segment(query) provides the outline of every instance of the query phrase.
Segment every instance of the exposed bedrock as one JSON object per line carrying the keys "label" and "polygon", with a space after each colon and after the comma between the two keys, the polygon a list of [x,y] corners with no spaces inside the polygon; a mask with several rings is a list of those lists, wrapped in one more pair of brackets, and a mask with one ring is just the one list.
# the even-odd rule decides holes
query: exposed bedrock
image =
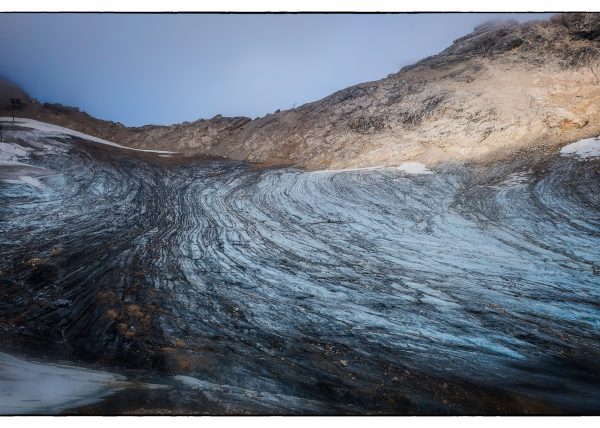
{"label": "exposed bedrock", "polygon": [[[79,109],[27,101],[18,114],[58,124],[127,146],[179,151],[185,154],[208,154],[271,165],[293,165],[311,169],[333,169],[397,164],[406,161],[417,161],[431,166],[450,160],[484,161],[509,158],[524,147],[541,151],[600,134],[600,74],[599,15],[592,13],[559,14],[548,21],[536,21],[520,24],[513,21],[488,23],[479,26],[437,55],[426,58],[383,79],[346,88],[318,101],[306,104],[294,109],[280,111],[252,120],[244,117],[228,118],[220,116],[167,126],[149,125],[130,129],[119,123],[95,119]],[[9,115],[5,108],[0,114]]]}

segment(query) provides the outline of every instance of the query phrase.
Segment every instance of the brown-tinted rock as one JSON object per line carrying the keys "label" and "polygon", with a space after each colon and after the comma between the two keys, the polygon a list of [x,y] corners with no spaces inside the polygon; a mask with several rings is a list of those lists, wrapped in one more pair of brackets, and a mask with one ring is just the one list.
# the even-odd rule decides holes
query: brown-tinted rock
{"label": "brown-tinted rock", "polygon": [[[416,161],[431,165],[443,161],[456,159],[474,161],[507,157],[526,147],[554,150],[556,146],[600,134],[600,47],[597,42],[600,26],[600,15],[595,13],[570,13],[558,15],[547,21],[535,21],[519,24],[515,21],[499,21],[482,24],[440,53],[422,60],[384,79],[352,86],[322,99],[290,110],[282,110],[254,120],[244,117],[229,118],[221,116],[168,126],[148,125],[131,129],[118,123],[96,119],[74,108],[51,104],[28,103],[19,114],[64,126],[131,147],[173,150],[189,155],[210,155],[271,165],[293,165],[313,169],[396,165],[405,161]],[[5,92],[15,88],[5,83],[0,84]]]}

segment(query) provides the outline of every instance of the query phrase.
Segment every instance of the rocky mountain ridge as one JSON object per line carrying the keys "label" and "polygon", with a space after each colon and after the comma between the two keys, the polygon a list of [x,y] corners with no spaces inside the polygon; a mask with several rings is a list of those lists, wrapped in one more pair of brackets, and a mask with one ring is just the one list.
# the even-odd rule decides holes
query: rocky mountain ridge
{"label": "rocky mountain ridge", "polygon": [[559,145],[600,134],[600,13],[568,13],[555,16],[547,21],[535,21],[519,24],[514,21],[491,22],[479,26],[437,55],[426,58],[383,79],[346,88],[320,100],[289,110],[279,111],[254,120],[244,117],[225,118],[221,116],[168,126],[150,125],[130,128],[118,123],[96,119],[77,109],[29,100],[17,115],[50,122],[131,147],[177,150],[189,155],[208,154],[271,165],[289,164],[310,169],[331,169],[399,164],[406,161],[416,161],[430,165],[449,160],[482,161],[508,156],[520,150],[555,150]]}

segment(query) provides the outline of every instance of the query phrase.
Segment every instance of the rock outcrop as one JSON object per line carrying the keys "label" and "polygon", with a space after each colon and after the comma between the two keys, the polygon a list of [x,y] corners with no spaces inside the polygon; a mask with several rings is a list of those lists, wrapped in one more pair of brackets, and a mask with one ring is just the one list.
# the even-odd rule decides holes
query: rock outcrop
{"label": "rock outcrop", "polygon": [[439,54],[420,61],[380,80],[349,87],[318,101],[289,110],[279,111],[254,120],[245,117],[227,118],[221,116],[168,126],[148,126],[129,128],[119,123],[99,120],[77,110],[31,101],[18,114],[54,123],[132,147],[176,150],[191,154],[209,154],[272,165],[290,164],[313,169],[394,165],[406,161],[418,161],[429,165],[448,160],[484,161],[510,155],[521,149],[555,150],[558,145],[600,134],[600,15],[592,13],[559,14],[548,21],[536,21],[520,24],[514,21],[494,22],[480,25]]}

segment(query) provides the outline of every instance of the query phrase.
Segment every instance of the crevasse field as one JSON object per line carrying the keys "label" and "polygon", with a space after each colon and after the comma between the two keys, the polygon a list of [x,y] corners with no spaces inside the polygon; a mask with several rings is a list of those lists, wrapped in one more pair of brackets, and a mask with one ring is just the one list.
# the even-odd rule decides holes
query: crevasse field
{"label": "crevasse field", "polygon": [[0,147],[0,414],[54,413],[363,414],[437,414],[598,413],[600,401],[600,142],[591,138],[552,153],[525,155],[492,166],[447,164],[428,169],[414,162],[394,168],[308,172],[290,168],[264,169],[223,160],[191,159],[172,152],[137,151],[39,122],[19,119],[14,126],[5,121]]}

